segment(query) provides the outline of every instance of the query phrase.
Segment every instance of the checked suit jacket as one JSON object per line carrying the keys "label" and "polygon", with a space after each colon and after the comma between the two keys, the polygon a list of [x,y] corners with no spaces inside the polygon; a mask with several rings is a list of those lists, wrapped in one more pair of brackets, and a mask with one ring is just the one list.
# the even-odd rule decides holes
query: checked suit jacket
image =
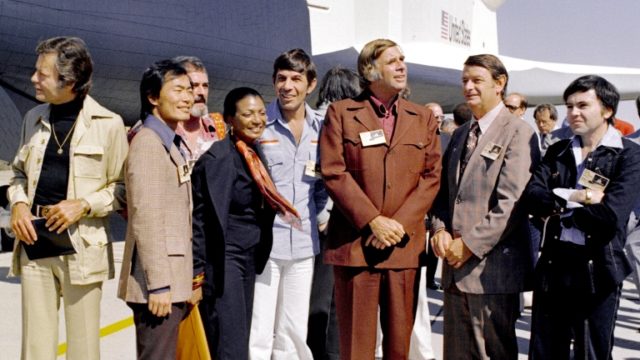
{"label": "checked suit jacket", "polygon": [[[455,131],[443,158],[443,170],[440,190],[434,205],[432,231],[445,227],[453,236],[454,232],[460,233],[464,242],[474,255],[461,268],[455,269],[444,262],[442,282],[446,289],[454,283],[462,292],[478,294],[503,294],[521,292],[525,287],[525,279],[531,276],[533,265],[526,211],[519,204],[519,200],[539,156],[539,152],[534,131],[529,125],[511,114],[504,108],[481,136],[462,177],[459,177],[460,159],[469,133],[471,121]],[[494,160],[482,150],[494,148],[494,144],[501,147],[499,154]]]}
{"label": "checked suit jacket", "polygon": [[118,292],[118,296],[127,302],[146,303],[148,298],[149,290],[158,289],[170,286],[172,303],[184,302],[191,297],[193,270],[192,252],[191,181],[180,181],[178,172],[186,163],[175,144],[167,152],[159,136],[150,128],[142,128],[131,142],[125,169],[125,180],[127,195],[128,223]]}

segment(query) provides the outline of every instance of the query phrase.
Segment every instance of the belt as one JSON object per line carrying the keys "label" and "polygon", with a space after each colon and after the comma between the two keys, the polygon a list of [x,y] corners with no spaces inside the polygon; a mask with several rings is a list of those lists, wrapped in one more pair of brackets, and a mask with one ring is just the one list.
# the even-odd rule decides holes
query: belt
{"label": "belt", "polygon": [[34,205],[34,206],[32,209],[36,210],[32,212],[34,212],[34,216],[39,217],[46,217],[51,207],[50,205],[42,206],[44,205]]}

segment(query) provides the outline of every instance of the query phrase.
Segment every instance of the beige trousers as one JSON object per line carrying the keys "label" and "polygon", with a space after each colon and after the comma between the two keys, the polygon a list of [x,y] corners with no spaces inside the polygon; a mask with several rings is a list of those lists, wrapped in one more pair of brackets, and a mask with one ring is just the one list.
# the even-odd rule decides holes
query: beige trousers
{"label": "beige trousers", "polygon": [[58,312],[62,296],[64,306],[67,349],[66,358],[70,360],[80,359],[85,360],[99,359],[100,302],[102,293],[102,282],[86,285],[73,285],[70,281],[66,256],[62,256],[33,260],[29,260],[24,250],[21,255],[22,311],[22,352],[21,359],[26,360],[53,360],[57,359],[58,337]]}

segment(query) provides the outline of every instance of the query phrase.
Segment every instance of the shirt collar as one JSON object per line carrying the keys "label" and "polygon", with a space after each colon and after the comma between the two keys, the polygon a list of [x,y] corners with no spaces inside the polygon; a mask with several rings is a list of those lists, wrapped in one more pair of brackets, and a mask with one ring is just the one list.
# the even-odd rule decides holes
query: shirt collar
{"label": "shirt collar", "polygon": [[495,107],[479,119],[477,119],[481,132],[481,134],[485,134],[488,129],[492,123],[497,117],[501,110],[505,108],[504,104],[500,101]]}
{"label": "shirt collar", "polygon": [[371,93],[370,93],[369,97],[376,113],[378,117],[386,117],[389,111],[395,116],[397,115],[397,110],[398,94],[393,98],[388,109],[385,104]]}
{"label": "shirt collar", "polygon": [[[621,149],[623,148],[622,140],[622,136],[619,131],[612,126],[613,125],[608,124],[608,128],[604,135],[600,141],[595,148],[602,146]],[[576,135],[573,135],[571,144],[573,148],[581,148],[581,144],[580,137]]]}
{"label": "shirt collar", "polygon": [[[267,108],[267,121],[266,126],[273,125],[276,121],[285,126],[287,122],[286,121],[280,110],[279,102],[276,98],[276,100],[270,103]],[[305,119],[308,125],[314,129],[315,131],[319,131],[320,127],[319,121],[319,117],[316,111],[314,110],[305,102]]]}
{"label": "shirt collar", "polygon": [[156,133],[160,138],[163,144],[167,151],[170,151],[172,144],[176,144],[175,141],[181,141],[181,137],[176,134],[166,123],[152,115],[148,115],[144,122],[144,126],[150,129]]}

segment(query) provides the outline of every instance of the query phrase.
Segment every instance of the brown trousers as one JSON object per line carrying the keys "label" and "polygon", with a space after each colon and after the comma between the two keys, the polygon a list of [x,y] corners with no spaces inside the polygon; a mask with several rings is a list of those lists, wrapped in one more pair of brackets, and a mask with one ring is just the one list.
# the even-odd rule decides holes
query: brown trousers
{"label": "brown trousers", "polygon": [[358,359],[369,360],[375,358],[376,330],[378,305],[380,309],[380,317],[383,334],[383,347],[384,359],[408,359],[410,340],[413,325],[417,296],[417,269],[403,269],[397,270],[375,269],[356,267],[334,266],[336,305],[338,319],[340,358],[344,360],[354,360]]}

